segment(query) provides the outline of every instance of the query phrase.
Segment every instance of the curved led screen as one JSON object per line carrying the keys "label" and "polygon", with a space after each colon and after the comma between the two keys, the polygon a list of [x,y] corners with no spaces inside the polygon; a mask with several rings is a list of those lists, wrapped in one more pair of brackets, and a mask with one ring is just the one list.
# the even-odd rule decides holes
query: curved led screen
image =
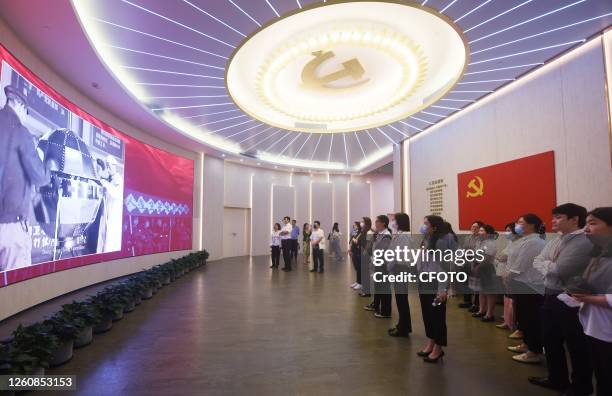
{"label": "curved led screen", "polygon": [[0,44],[0,287],[34,277],[79,266],[127,257],[179,250],[191,250],[194,168],[193,161],[145,144],[103,123],[67,100],[32,73]]}

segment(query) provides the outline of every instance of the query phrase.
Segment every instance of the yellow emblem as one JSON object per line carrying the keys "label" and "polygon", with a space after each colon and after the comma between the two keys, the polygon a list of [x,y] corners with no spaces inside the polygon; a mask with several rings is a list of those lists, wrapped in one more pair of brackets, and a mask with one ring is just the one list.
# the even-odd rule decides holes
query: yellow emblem
{"label": "yellow emblem", "polygon": [[[312,89],[320,89],[324,88],[335,89],[341,89],[352,88],[363,84],[369,81],[369,79],[360,80],[365,72],[363,67],[357,58],[351,59],[342,63],[342,69],[324,76],[317,76],[316,72],[318,68],[322,63],[335,56],[333,51],[316,51],[311,54],[316,58],[309,61],[304,67],[301,74],[302,81],[305,86]],[[346,77],[350,77],[357,82],[351,84],[340,86],[333,86],[331,83]]]}
{"label": "yellow emblem", "polygon": [[471,179],[467,185],[468,189],[466,197],[468,198],[472,198],[485,195],[484,194],[484,181],[479,176],[475,176],[475,178]]}

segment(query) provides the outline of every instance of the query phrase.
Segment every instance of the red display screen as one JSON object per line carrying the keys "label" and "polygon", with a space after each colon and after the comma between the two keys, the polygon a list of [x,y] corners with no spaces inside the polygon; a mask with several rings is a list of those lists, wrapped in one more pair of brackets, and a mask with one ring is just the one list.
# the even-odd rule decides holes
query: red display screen
{"label": "red display screen", "polygon": [[147,254],[192,249],[192,236],[194,167],[193,161],[146,144],[119,131],[93,117],[65,98],[31,72],[0,44],[0,162],[0,287],[41,275],[99,262]]}

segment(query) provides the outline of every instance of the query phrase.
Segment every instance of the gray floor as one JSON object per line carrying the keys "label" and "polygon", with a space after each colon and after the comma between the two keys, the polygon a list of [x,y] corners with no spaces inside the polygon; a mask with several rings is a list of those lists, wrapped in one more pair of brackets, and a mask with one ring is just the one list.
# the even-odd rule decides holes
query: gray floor
{"label": "gray floor", "polygon": [[237,394],[262,395],[334,395],[546,395],[555,394],[530,385],[526,376],[544,374],[544,368],[515,363],[506,350],[508,333],[472,318],[463,310],[456,309],[457,299],[450,301],[448,316],[449,344],[443,364],[428,365],[415,355],[425,342],[417,295],[412,295],[410,299],[414,332],[408,340],[388,337],[385,331],[396,321],[376,319],[361,307],[370,301],[357,295],[347,286],[354,281],[352,268],[348,263],[328,264],[326,274],[312,274],[300,263],[292,273],[270,270],[268,257],[227,259],[209,263],[207,268],[195,271],[160,290],[156,296],[115,324],[110,332],[96,337],[92,345],[76,352],[72,361],[48,374],[77,374],[79,395],[188,395]]}

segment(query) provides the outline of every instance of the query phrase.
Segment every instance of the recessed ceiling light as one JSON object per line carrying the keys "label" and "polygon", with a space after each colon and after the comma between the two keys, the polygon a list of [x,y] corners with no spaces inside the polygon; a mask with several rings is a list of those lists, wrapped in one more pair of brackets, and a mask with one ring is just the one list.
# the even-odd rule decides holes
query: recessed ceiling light
{"label": "recessed ceiling light", "polygon": [[221,154],[222,157],[226,157],[226,155],[225,154]]}
{"label": "recessed ceiling light", "polygon": [[236,49],[229,61],[226,82],[230,96],[241,109],[252,117],[273,126],[289,130],[316,133],[345,132],[377,127],[405,118],[432,104],[449,91],[463,74],[468,61],[466,41],[460,30],[450,19],[436,11],[413,4],[403,4],[388,2],[342,2],[308,7],[258,30]]}
{"label": "recessed ceiling light", "polygon": [[244,162],[244,158],[243,160],[241,157],[240,162]]}
{"label": "recessed ceiling light", "polygon": [[257,165],[260,166],[261,166],[261,163],[258,162]]}

